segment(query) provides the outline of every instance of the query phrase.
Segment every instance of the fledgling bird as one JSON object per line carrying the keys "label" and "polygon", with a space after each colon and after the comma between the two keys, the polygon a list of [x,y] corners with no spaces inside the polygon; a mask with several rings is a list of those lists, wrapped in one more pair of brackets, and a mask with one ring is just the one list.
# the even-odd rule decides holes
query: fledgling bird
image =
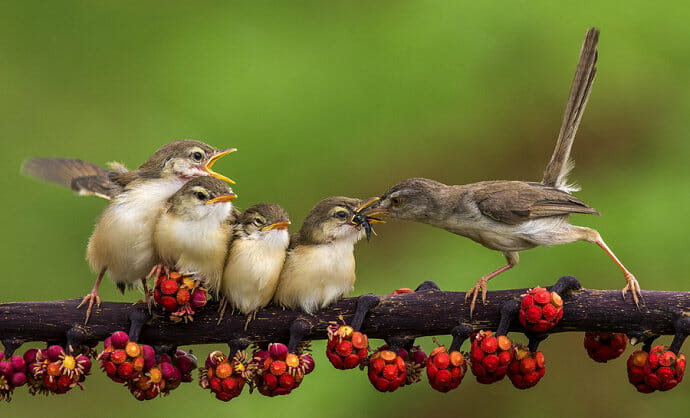
{"label": "fledgling bird", "polygon": [[487,181],[463,185],[446,185],[433,180],[421,178],[407,179],[397,184],[384,193],[376,209],[378,213],[395,218],[426,223],[472,239],[488,248],[502,252],[507,260],[507,264],[479,279],[475,286],[467,292],[466,298],[472,295],[470,310],[474,310],[478,292],[482,291],[482,300],[486,301],[487,281],[516,265],[519,259],[518,252],[539,246],[551,246],[580,241],[586,241],[597,244],[609,255],[623,272],[627,283],[622,292],[623,298],[630,289],[636,306],[641,295],[639,283],[608,247],[595,229],[571,225],[568,220],[571,213],[598,214],[595,210],[569,193],[577,188],[567,185],[566,177],[572,165],[569,160],[570,150],[589,95],[596,71],[597,49],[599,31],[593,27],[586,34],[555,149],[541,182],[507,181]]}
{"label": "fledgling bird", "polygon": [[287,228],[291,224],[287,213],[280,205],[272,203],[259,203],[243,211],[233,228],[232,240],[229,249],[220,289],[224,299],[219,317],[222,318],[227,304],[238,310],[249,318],[259,310],[269,304],[275,293],[279,276],[285,260],[289,239]]}
{"label": "fledgling bird", "polygon": [[347,197],[329,197],[316,204],[308,214],[300,230],[292,236],[284,265],[280,275],[274,301],[283,307],[298,308],[308,313],[327,306],[350,293],[354,289],[355,271],[354,244],[365,236],[366,232],[358,215],[365,212],[367,208],[378,200],[378,197],[364,201]]}
{"label": "fledgling bird", "polygon": [[182,274],[192,274],[204,281],[208,288],[218,291],[225,263],[228,245],[232,231],[232,226],[238,215],[232,203],[237,196],[225,182],[212,177],[198,177],[191,180],[170,197],[164,206],[156,223],[153,236],[156,251],[163,264],[174,267]]}
{"label": "fledgling bird", "polygon": [[150,270],[159,263],[153,244],[153,230],[160,211],[167,200],[190,179],[201,176],[212,176],[233,183],[230,179],[212,170],[213,164],[221,157],[235,151],[235,148],[220,150],[197,140],[178,140],[164,145],[136,170],[128,170],[118,164],[114,164],[112,172],[90,163],[75,159],[49,158],[30,158],[23,164],[22,171],[26,174],[69,187],[81,195],[92,195],[111,200],[97,221],[87,247],[87,259],[91,267],[98,275],[92,291],[84,297],[78,308],[88,304],[85,322],[89,319],[94,303],[100,305],[98,287],[106,271],[122,292],[140,280],[146,289],[145,279]]}

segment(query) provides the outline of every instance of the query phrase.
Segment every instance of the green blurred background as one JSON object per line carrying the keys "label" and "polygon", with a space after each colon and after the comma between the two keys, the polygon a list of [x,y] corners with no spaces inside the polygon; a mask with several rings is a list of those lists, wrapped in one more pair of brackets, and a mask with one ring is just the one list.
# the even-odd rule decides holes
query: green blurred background
{"label": "green blurred background", "polygon": [[[572,221],[596,228],[639,279],[643,289],[686,290],[688,233],[690,132],[690,31],[686,1],[654,6],[642,1],[610,2],[510,2],[484,7],[475,2],[416,1],[346,2],[156,2],[22,1],[0,3],[0,165],[3,283],[0,301],[65,299],[81,296],[90,289],[94,277],[84,260],[85,244],[104,200],[74,197],[69,191],[19,176],[19,165],[28,156],[76,157],[101,164],[114,159],[135,167],[159,146],[173,139],[196,138],[220,147],[237,147],[240,151],[215,166],[236,180],[240,208],[265,200],[281,203],[291,213],[295,230],[313,203],[329,195],[368,197],[407,177],[424,176],[453,184],[489,179],[538,180],[552,151],[583,35],[590,25],[601,28],[599,72],[573,152],[577,166],[571,177],[584,187],[578,196],[599,210],[603,217],[574,216]],[[465,414],[480,416],[681,415],[687,409],[690,386],[685,382],[669,393],[639,394],[627,383],[624,358],[602,366],[587,359],[580,334],[555,335],[543,344],[549,371],[536,388],[519,392],[507,381],[484,387],[468,376],[458,390],[443,396],[422,383],[386,395],[374,391],[363,372],[336,372],[325,360],[322,341],[314,345],[317,369],[292,396],[272,399],[248,393],[225,405],[194,384],[183,385],[166,399],[140,403],[96,369],[83,390],[47,399],[18,390],[12,403],[0,406],[3,416],[169,416],[228,415],[339,416]],[[432,279],[446,290],[466,290],[483,274],[501,265],[503,257],[468,240],[427,226],[394,222],[377,228],[380,236],[357,247],[358,277],[355,293],[384,293]],[[549,285],[562,274],[574,274],[588,287],[621,289],[624,277],[596,245],[577,243],[525,252],[518,267],[490,283],[492,289]],[[131,292],[121,297],[110,281],[101,287],[104,300],[133,301],[140,295]],[[200,357],[221,346],[193,347]],[[421,340],[428,352],[433,345],[429,338]]]}

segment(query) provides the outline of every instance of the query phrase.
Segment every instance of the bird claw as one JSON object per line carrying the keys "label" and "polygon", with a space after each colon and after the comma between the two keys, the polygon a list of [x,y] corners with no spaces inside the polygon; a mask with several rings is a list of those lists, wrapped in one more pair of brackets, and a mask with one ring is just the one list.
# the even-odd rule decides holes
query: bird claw
{"label": "bird claw", "polygon": [[249,313],[247,316],[247,318],[244,327],[244,331],[246,331],[250,322],[256,319],[257,313],[258,313],[258,309],[254,311]]}
{"label": "bird claw", "polygon": [[228,303],[227,298],[223,297],[219,305],[218,311],[219,315],[217,322],[217,325],[221,325],[220,324],[224,316],[227,306]]}
{"label": "bird claw", "polygon": [[149,273],[146,277],[146,279],[148,279],[152,278],[156,279],[159,277],[161,272],[165,272],[165,275],[169,275],[170,271],[168,267],[161,263],[153,267]]}
{"label": "bird claw", "polygon": [[88,306],[87,308],[86,315],[84,323],[86,325],[90,317],[93,308],[94,302],[99,308],[101,304],[101,300],[96,290],[92,292],[84,296],[81,302],[77,307],[77,310],[83,306],[88,302]]}
{"label": "bird claw", "polygon": [[470,318],[471,318],[475,308],[477,298],[480,290],[481,290],[482,294],[482,303],[486,306],[486,297],[488,289],[487,284],[488,280],[484,277],[478,280],[474,287],[467,291],[465,297],[465,303],[472,294],[472,298],[470,304]]}
{"label": "bird claw", "polygon": [[622,296],[624,301],[628,291],[631,291],[632,298],[636,306],[639,310],[640,304],[639,305],[640,299],[644,302],[644,299],[641,293],[641,288],[636,278],[630,273],[626,273],[625,277],[627,284],[622,290]]}

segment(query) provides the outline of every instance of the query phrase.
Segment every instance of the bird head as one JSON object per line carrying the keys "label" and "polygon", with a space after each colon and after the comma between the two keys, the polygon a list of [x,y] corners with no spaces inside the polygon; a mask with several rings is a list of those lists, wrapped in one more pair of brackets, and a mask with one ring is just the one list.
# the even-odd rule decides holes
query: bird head
{"label": "bird head", "polygon": [[208,217],[212,217],[220,222],[224,220],[231,214],[233,209],[232,201],[238,197],[226,183],[214,177],[205,176],[203,177],[196,177],[189,181],[172,196],[168,200],[170,205],[169,212],[188,220],[200,220]]}
{"label": "bird head", "polygon": [[381,196],[379,201],[369,208],[371,216],[376,216],[378,215],[407,220],[421,220],[425,219],[438,210],[438,204],[436,199],[439,193],[445,186],[441,183],[432,180],[421,178],[412,178],[403,181],[391,187]]}
{"label": "bird head", "polygon": [[211,146],[200,141],[192,140],[180,140],[168,143],[155,152],[139,169],[144,176],[159,178],[164,178],[173,176],[183,180],[187,180],[201,176],[211,176],[234,185],[234,181],[212,170],[213,164],[222,157],[237,150],[233,148],[218,150]]}
{"label": "bird head", "polygon": [[288,214],[280,205],[272,203],[258,203],[245,210],[239,217],[236,225],[234,234],[236,238],[255,240],[262,240],[270,244],[274,244],[278,247],[286,248],[289,242],[289,236],[287,229],[291,223]]}
{"label": "bird head", "polygon": [[347,197],[329,197],[317,203],[308,214],[297,236],[298,243],[317,244],[322,244],[340,241],[347,241],[356,242],[367,234],[362,223],[361,212],[373,202]]}

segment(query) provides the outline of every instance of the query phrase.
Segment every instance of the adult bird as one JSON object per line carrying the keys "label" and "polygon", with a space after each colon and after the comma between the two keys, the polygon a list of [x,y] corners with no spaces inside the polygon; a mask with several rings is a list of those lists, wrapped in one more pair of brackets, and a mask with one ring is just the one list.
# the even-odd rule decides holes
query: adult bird
{"label": "adult bird", "polygon": [[482,292],[482,301],[486,301],[487,281],[518,264],[520,251],[540,246],[551,246],[580,241],[591,242],[601,247],[624,273],[626,284],[622,291],[623,298],[630,289],[635,304],[639,306],[640,286],[634,276],[620,261],[610,249],[596,230],[569,224],[569,215],[573,213],[595,214],[599,213],[571,194],[576,188],[568,184],[566,177],[572,166],[569,157],[574,138],[587,102],[596,71],[598,30],[592,27],[586,34],[567,104],[561,128],[553,154],[540,182],[510,181],[486,181],[463,185],[447,185],[430,179],[418,178],[407,179],[387,189],[376,208],[377,213],[400,219],[416,221],[429,224],[469,238],[493,250],[502,251],[507,261],[505,265],[480,278],[474,287],[467,292],[466,299],[471,296],[470,313],[474,310],[478,292]]}

